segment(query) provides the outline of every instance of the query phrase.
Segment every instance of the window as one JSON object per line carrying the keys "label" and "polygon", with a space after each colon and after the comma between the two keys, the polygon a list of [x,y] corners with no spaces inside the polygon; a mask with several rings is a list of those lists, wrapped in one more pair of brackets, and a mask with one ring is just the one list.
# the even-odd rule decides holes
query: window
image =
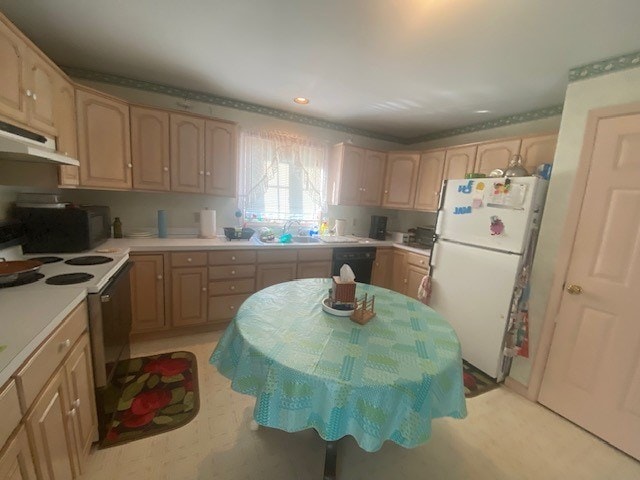
{"label": "window", "polygon": [[269,222],[282,222],[291,218],[316,223],[326,211],[327,158],[328,150],[324,143],[279,132],[242,132],[241,137],[240,168],[239,177],[239,206],[248,221]]}

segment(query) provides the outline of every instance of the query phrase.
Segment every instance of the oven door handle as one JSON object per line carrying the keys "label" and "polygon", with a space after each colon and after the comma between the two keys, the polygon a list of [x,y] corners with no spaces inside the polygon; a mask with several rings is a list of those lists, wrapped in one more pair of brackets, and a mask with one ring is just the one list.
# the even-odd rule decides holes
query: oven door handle
{"label": "oven door handle", "polygon": [[127,261],[123,266],[116,274],[115,276],[111,278],[100,294],[100,299],[102,303],[107,303],[111,300],[111,296],[113,292],[117,285],[118,280],[126,275],[128,275],[130,270],[134,267],[134,261]]}

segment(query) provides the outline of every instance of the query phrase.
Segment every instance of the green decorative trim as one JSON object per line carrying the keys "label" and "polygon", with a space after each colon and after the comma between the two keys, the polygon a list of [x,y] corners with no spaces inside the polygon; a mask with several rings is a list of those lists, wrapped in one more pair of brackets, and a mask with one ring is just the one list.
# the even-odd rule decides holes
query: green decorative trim
{"label": "green decorative trim", "polygon": [[563,104],[553,106],[503,117],[462,127],[455,128],[439,131],[416,137],[406,140],[406,143],[412,144],[434,140],[464,134],[495,128],[537,120],[559,115],[561,115],[563,108]]}
{"label": "green decorative trim", "polygon": [[466,126],[434,132],[416,137],[406,138],[356,128],[306,115],[299,114],[226,97],[140,80],[133,79],[112,74],[69,67],[62,67],[67,74],[76,78],[105,83],[173,96],[179,98],[207,103],[249,112],[266,115],[284,120],[371,138],[407,145],[468,133],[545,118],[562,114],[562,105],[545,108],[517,114]]}
{"label": "green decorative trim", "polygon": [[398,143],[406,143],[406,138],[374,132],[320,119],[315,117],[290,112],[226,97],[140,80],[133,79],[112,74],[69,67],[61,67],[67,74],[76,78],[105,83],[178,97],[183,99],[197,101],[235,109],[269,116],[288,121],[343,132],[348,134],[357,135]]}
{"label": "green decorative trim", "polygon": [[570,69],[569,74],[569,82],[582,80],[614,72],[633,68],[640,67],[640,50],[629,53],[586,64]]}

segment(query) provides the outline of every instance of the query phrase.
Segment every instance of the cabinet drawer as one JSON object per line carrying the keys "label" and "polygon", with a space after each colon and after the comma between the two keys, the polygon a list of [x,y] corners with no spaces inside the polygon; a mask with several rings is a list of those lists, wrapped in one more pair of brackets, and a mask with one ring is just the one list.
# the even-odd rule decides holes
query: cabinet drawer
{"label": "cabinet drawer", "polygon": [[255,263],[256,257],[256,252],[252,250],[222,250],[218,251],[209,252],[208,257],[210,265],[223,265],[244,264]]}
{"label": "cabinet drawer", "polygon": [[315,261],[332,260],[332,249],[328,248],[323,248],[317,249],[302,249],[298,250],[298,261]]}
{"label": "cabinet drawer", "polygon": [[206,266],[207,262],[207,256],[206,252],[181,252],[179,253],[171,253],[171,263],[172,267],[204,266]]}
{"label": "cabinet drawer", "polygon": [[232,319],[242,304],[251,295],[229,295],[231,296],[215,297],[209,297],[208,314],[208,320],[211,322],[217,322]]}
{"label": "cabinet drawer", "polygon": [[208,276],[209,280],[224,280],[234,278],[240,278],[255,277],[255,265],[228,265],[226,266],[210,266],[208,270]]}
{"label": "cabinet drawer", "polygon": [[255,290],[255,281],[253,277],[248,279],[238,279],[214,282],[210,282],[208,290],[210,296],[235,294],[246,293],[253,293]]}
{"label": "cabinet drawer", "polygon": [[87,328],[88,314],[87,303],[83,302],[78,306],[36,351],[18,371],[16,375],[16,380],[21,407],[24,414],[36,397],[69,352],[77,340]]}
{"label": "cabinet drawer", "polygon": [[0,449],[20,422],[22,415],[19,402],[15,380],[10,380],[0,393],[0,412],[2,412],[2,422],[0,422]]}
{"label": "cabinet drawer", "polygon": [[257,257],[258,263],[269,263],[292,262],[297,262],[297,250],[293,249],[287,249],[285,250],[271,250],[259,251]]}
{"label": "cabinet drawer", "polygon": [[406,257],[407,259],[407,263],[413,265],[418,266],[424,268],[428,268],[429,264],[429,256],[412,253],[408,252]]}

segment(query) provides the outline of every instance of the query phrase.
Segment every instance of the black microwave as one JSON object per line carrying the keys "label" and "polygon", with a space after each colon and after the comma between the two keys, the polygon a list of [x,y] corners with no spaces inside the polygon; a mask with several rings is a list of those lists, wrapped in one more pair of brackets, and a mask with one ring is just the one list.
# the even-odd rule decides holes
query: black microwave
{"label": "black microwave", "polygon": [[68,206],[64,208],[46,208],[16,207],[15,212],[16,217],[24,226],[26,241],[22,248],[24,253],[76,253],[92,249],[107,240],[111,235],[111,226],[110,209],[106,206],[88,206]]}

